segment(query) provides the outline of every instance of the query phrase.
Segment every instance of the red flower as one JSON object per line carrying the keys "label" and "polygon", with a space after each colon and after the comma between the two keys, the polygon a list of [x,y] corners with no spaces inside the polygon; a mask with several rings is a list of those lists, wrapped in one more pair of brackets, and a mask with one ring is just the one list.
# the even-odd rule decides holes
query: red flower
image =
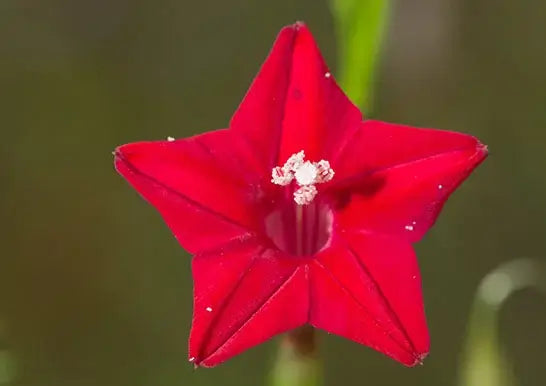
{"label": "red flower", "polygon": [[298,23],[281,30],[270,54],[230,123],[230,127],[185,139],[134,143],[121,146],[115,152],[115,167],[143,197],[158,209],[182,246],[193,254],[194,314],[189,346],[190,361],[203,366],[213,366],[277,334],[307,323],[371,347],[409,366],[419,363],[429,351],[429,337],[424,314],[419,271],[411,244],[419,240],[433,224],[447,197],[487,155],[487,149],[473,137],[453,132],[416,128],[363,119],[361,113],[340,90],[325,64],[311,34],[303,24]]}

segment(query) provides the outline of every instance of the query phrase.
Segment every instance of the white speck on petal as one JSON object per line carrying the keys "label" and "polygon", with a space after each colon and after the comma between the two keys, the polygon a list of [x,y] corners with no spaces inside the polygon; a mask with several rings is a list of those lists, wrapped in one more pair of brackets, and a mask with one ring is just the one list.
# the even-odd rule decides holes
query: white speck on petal
{"label": "white speck on petal", "polygon": [[405,229],[409,231],[413,231],[414,229],[415,228],[411,225],[407,225],[406,224]]}
{"label": "white speck on petal", "polygon": [[176,140],[175,139],[174,137],[169,137],[171,136],[167,137],[167,141],[171,142]]}
{"label": "white speck on petal", "polygon": [[412,224],[415,225],[416,225],[416,221],[413,221]]}
{"label": "white speck on petal", "polygon": [[330,78],[331,77],[331,73],[330,72],[326,72],[324,76],[327,78]]}
{"label": "white speck on petal", "polygon": [[212,312],[213,309],[211,307],[207,307],[206,310],[208,312]]}
{"label": "white speck on petal", "polygon": [[441,185],[438,185],[438,189],[440,190],[443,189],[443,185],[439,184]]}
{"label": "white speck on petal", "polygon": [[190,357],[189,360],[189,362],[194,362],[195,361],[195,357]]}
{"label": "white speck on petal", "polygon": [[415,275],[411,277],[413,278],[411,279],[416,279],[416,275]]}

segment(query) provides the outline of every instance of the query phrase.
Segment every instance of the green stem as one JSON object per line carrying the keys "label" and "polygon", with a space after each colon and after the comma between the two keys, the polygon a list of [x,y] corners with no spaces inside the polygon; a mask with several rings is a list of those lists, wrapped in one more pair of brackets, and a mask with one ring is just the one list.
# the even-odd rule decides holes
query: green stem
{"label": "green stem", "polygon": [[279,349],[278,355],[273,369],[271,381],[271,386],[318,386],[322,385],[322,373],[320,363],[318,359],[315,329],[309,326],[305,326],[296,329],[283,336]]}

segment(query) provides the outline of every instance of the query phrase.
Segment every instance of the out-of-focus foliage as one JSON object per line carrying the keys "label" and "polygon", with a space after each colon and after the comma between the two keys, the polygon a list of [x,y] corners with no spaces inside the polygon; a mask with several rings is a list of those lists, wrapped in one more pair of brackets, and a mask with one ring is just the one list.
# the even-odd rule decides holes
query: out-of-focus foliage
{"label": "out-of-focus foliage", "polygon": [[341,86],[355,104],[361,107],[366,114],[372,110],[373,76],[380,56],[379,54],[389,12],[390,0],[330,0],[332,12],[334,16],[337,35],[339,72],[338,77]]}
{"label": "out-of-focus foliage", "polygon": [[[270,383],[271,386],[320,386],[324,385],[323,378],[323,369],[322,362],[314,348],[312,352],[299,352],[292,341],[290,337],[285,336],[280,343],[277,355],[272,369]],[[316,333],[312,333],[307,337],[311,339],[316,338]],[[301,331],[312,327],[305,327],[295,331]],[[315,346],[315,343],[306,343]]]}
{"label": "out-of-focus foliage", "polygon": [[513,363],[509,354],[501,342],[498,325],[499,312],[505,300],[515,292],[529,287],[540,291],[546,296],[546,271],[540,261],[528,259],[521,259],[505,263],[485,276],[478,289],[468,325],[468,329],[464,344],[464,348],[460,371],[460,386],[514,386],[519,385],[513,372]]}
{"label": "out-of-focus foliage", "polygon": [[5,340],[5,334],[6,336],[4,321],[0,318],[0,386],[8,385],[15,377],[16,366],[15,365],[15,359],[7,346],[7,342]]}
{"label": "out-of-focus foliage", "polygon": [[14,359],[8,350],[0,350],[0,385],[6,385],[13,380],[15,373],[15,368]]}

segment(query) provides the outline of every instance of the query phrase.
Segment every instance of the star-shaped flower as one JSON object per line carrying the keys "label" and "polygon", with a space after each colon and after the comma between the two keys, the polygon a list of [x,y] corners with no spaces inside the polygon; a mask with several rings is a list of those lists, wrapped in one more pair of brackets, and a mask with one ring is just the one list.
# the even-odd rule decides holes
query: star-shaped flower
{"label": "star-shaped flower", "polygon": [[115,151],[115,167],[145,199],[157,208],[181,245],[193,254],[194,314],[189,345],[189,360],[196,365],[213,366],[277,334],[307,324],[371,347],[409,366],[420,363],[429,350],[429,337],[424,313],[419,270],[412,246],[431,227],[448,196],[487,155],[487,148],[471,136],[453,132],[417,128],[365,119],[340,89],[326,66],[310,32],[301,22],[282,29],[260,72],[231,120],[230,127],[185,139],[134,143],[121,146]]}

